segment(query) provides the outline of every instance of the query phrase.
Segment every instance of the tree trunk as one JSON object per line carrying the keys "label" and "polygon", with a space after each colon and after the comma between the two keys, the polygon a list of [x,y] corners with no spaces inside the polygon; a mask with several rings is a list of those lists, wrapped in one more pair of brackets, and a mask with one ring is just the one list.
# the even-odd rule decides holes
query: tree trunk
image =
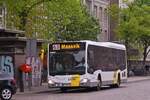
{"label": "tree trunk", "polygon": [[21,24],[19,28],[21,28],[19,29],[25,31],[25,27],[27,23],[27,20],[28,14],[26,10],[22,10],[24,11],[20,12],[19,17],[21,18],[20,21],[21,19]]}
{"label": "tree trunk", "polygon": [[145,66],[145,64],[147,56],[147,48],[149,48],[145,46],[144,48],[143,57],[143,66]]}
{"label": "tree trunk", "polygon": [[145,74],[146,76],[147,74],[146,61],[147,56],[147,52],[148,46],[144,46],[143,59],[143,67]]}
{"label": "tree trunk", "polygon": [[145,45],[144,47],[143,58],[143,65],[145,65],[146,59],[150,51],[150,50],[148,50],[149,45]]}

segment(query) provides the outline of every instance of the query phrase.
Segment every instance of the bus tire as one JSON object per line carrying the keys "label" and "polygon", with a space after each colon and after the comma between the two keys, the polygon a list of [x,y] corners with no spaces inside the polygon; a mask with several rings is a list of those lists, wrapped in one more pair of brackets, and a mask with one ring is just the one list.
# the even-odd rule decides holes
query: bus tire
{"label": "bus tire", "polygon": [[67,92],[67,88],[63,87],[59,89],[62,91],[60,92]]}
{"label": "bus tire", "polygon": [[118,73],[117,83],[110,86],[114,88],[119,88],[121,83],[120,73],[119,75]]}
{"label": "bus tire", "polygon": [[116,88],[120,87],[121,81],[120,74],[118,74],[117,83],[115,85]]}
{"label": "bus tire", "polygon": [[98,91],[101,90],[102,83],[101,76],[99,73],[97,80],[98,79],[99,82],[98,83],[96,87],[97,92]]}

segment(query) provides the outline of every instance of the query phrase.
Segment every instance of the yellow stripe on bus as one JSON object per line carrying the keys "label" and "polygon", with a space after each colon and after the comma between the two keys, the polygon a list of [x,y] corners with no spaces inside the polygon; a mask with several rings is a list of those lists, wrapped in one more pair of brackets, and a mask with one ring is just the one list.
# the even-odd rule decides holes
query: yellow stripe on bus
{"label": "yellow stripe on bus", "polygon": [[118,80],[118,74],[119,70],[115,71],[114,70],[113,80],[113,84],[116,84]]}
{"label": "yellow stripe on bus", "polygon": [[71,86],[74,87],[81,85],[80,84],[80,75],[73,75],[71,79]]}

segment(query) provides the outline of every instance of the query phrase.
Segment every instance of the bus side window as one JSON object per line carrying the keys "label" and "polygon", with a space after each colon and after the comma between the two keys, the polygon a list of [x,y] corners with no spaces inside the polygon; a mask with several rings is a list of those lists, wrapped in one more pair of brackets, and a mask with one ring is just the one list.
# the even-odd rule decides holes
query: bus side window
{"label": "bus side window", "polygon": [[88,60],[87,61],[89,68],[93,68],[94,64],[94,53],[91,49],[89,52],[88,50]]}

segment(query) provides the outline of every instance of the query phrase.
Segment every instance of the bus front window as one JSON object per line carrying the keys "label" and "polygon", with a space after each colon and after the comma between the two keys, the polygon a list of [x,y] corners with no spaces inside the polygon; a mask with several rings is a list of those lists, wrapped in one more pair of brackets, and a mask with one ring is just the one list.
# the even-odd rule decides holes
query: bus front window
{"label": "bus front window", "polygon": [[75,51],[69,51],[55,52],[51,52],[50,55],[49,73],[51,75],[62,75],[71,74],[69,75],[74,74],[84,74],[85,72],[85,51],[83,50],[77,50]]}

